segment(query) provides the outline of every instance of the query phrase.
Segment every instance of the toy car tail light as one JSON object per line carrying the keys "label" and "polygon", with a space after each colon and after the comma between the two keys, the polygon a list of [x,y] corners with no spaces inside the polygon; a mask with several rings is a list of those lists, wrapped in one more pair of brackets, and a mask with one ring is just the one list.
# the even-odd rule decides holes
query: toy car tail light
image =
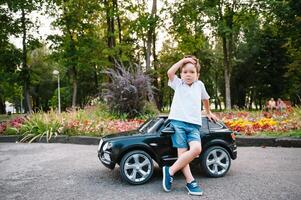
{"label": "toy car tail light", "polygon": [[236,136],[235,132],[232,132],[231,135],[232,139],[235,140],[236,140]]}

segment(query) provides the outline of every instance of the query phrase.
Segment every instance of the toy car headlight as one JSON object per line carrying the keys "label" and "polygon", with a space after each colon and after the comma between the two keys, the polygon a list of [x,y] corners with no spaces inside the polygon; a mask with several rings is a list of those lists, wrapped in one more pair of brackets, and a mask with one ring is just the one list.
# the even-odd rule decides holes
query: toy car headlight
{"label": "toy car headlight", "polygon": [[108,150],[112,148],[112,143],[108,142],[106,143],[105,143],[102,149],[104,151]]}
{"label": "toy car headlight", "polygon": [[100,139],[100,141],[98,147],[98,151],[100,151],[103,141],[103,139]]}

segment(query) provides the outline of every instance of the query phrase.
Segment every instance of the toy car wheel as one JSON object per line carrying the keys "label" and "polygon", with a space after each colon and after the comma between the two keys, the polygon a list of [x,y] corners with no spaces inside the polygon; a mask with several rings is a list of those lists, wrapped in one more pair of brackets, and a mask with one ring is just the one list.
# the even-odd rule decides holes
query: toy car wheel
{"label": "toy car wheel", "polygon": [[207,176],[211,177],[215,177],[215,178],[224,176],[228,171],[231,165],[231,159],[229,154],[227,150],[224,148],[220,146],[214,146],[209,148],[204,152],[204,153],[201,158],[201,166],[202,168],[205,172]]}
{"label": "toy car wheel", "polygon": [[125,154],[121,160],[120,165],[120,172],[123,179],[127,182],[131,184],[137,185],[145,183],[150,179],[153,173],[154,166],[153,163],[152,159],[149,154],[143,151],[137,150]]}

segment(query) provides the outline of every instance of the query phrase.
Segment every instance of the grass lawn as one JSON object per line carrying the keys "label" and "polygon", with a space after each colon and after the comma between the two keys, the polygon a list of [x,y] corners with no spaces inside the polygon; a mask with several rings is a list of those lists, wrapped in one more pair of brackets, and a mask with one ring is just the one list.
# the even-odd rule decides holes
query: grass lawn
{"label": "grass lawn", "polygon": [[0,122],[6,121],[10,120],[19,116],[23,116],[25,114],[14,114],[10,115],[4,114],[0,114]]}
{"label": "grass lawn", "polygon": [[13,117],[11,114],[10,116],[5,114],[1,114],[0,117],[0,122],[9,120],[13,118]]}
{"label": "grass lawn", "polygon": [[256,136],[260,136],[273,137],[294,137],[301,138],[301,129],[299,130],[293,130],[285,132],[263,132],[256,134]]}

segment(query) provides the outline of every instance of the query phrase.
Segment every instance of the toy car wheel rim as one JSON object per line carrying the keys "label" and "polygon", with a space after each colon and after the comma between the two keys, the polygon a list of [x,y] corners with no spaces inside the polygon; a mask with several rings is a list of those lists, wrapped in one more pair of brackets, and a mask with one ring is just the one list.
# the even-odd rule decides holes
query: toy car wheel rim
{"label": "toy car wheel rim", "polygon": [[150,175],[152,166],[151,162],[145,155],[141,154],[133,154],[126,159],[124,166],[124,173],[128,179],[134,182],[141,182],[145,180]]}
{"label": "toy car wheel rim", "polygon": [[215,149],[209,153],[206,159],[206,165],[208,170],[213,174],[220,175],[225,173],[229,167],[230,162],[227,153],[223,150],[219,149]]}

